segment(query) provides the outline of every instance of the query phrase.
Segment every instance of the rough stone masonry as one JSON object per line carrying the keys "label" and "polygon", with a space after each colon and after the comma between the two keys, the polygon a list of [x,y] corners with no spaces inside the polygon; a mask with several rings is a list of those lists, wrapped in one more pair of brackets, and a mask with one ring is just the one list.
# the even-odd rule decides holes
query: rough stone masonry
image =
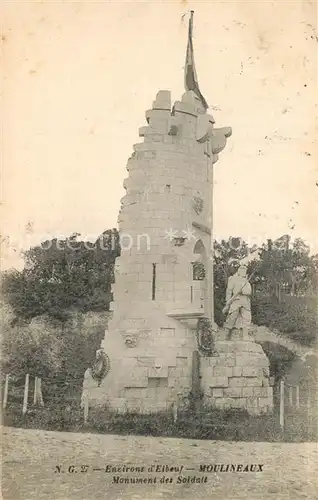
{"label": "rough stone masonry", "polygon": [[[118,221],[122,248],[120,257],[116,260],[115,281],[112,289],[114,301],[111,305],[113,313],[102,346],[110,361],[110,370],[99,385],[87,372],[83,390],[91,405],[107,403],[111,408],[122,411],[154,412],[167,409],[186,400],[191,390],[193,352],[197,350],[196,327],[198,319],[204,317],[213,322],[213,281],[212,208],[213,166],[231,134],[231,128],[214,129],[214,120],[192,90],[188,91],[172,107],[170,91],[159,91],[151,109],[146,112],[147,125],[140,128],[139,134],[144,141],[133,146],[134,151],[127,164],[128,178],[123,182],[127,194],[123,197]],[[217,356],[201,356],[201,385],[206,405],[220,408],[243,407],[254,415],[272,409],[272,389],[269,385],[269,363],[260,345],[252,341],[230,341],[216,340]]]}

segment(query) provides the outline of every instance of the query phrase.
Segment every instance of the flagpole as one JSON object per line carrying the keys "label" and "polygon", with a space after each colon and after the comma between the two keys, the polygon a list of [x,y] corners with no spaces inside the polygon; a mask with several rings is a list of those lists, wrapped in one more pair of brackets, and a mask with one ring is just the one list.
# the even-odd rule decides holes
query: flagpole
{"label": "flagpole", "polygon": [[184,72],[184,85],[186,91],[193,91],[201,102],[205,110],[208,110],[208,105],[200,90],[194,61],[193,38],[193,21],[194,11],[191,9],[190,14],[188,34],[188,41],[187,45],[186,58]]}

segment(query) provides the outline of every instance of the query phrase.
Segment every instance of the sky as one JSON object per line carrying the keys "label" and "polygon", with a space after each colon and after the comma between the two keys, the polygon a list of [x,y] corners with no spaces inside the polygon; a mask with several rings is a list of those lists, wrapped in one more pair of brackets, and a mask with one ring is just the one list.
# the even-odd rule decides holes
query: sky
{"label": "sky", "polygon": [[184,91],[183,70],[186,52],[188,12],[194,10],[194,46],[196,67],[201,90],[209,105],[218,127],[232,126],[233,134],[215,167],[214,206],[214,237],[218,239],[236,235],[254,243],[287,234],[307,240],[314,251],[318,251],[317,215],[318,211],[317,134],[317,7],[315,1],[142,1],[31,1],[19,2],[12,0],[1,4],[2,35],[1,42],[2,74],[1,78],[2,184],[2,268],[22,266],[20,251],[49,238],[67,236],[77,231],[86,239],[95,239],[102,231],[116,226],[121,197],[125,194],[122,184],[127,175],[126,164],[134,143],[142,142],[137,130],[145,124],[145,111],[150,108],[158,90],[171,90],[173,101],[179,100]]}

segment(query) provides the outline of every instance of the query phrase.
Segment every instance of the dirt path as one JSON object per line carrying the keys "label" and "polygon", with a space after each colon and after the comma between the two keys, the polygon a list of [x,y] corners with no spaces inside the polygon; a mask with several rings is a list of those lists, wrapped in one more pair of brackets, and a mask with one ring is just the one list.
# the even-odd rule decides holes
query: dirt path
{"label": "dirt path", "polygon": [[[211,500],[275,500],[314,499],[317,486],[318,454],[316,443],[256,443],[190,440],[182,439],[68,433],[6,428],[2,428],[3,443],[2,494],[4,500],[97,500],[101,499],[112,500]],[[263,464],[263,472],[200,472],[200,466],[211,464]],[[132,472],[105,472],[105,467],[122,467],[124,466],[145,467],[143,472],[136,473]],[[120,483],[126,478],[156,478],[156,484],[132,484]],[[164,465],[171,467],[183,467],[182,471],[164,472]],[[183,482],[188,477],[196,477],[204,483]],[[88,472],[81,472],[81,465],[88,465]],[[62,472],[57,472],[57,465],[62,467]],[[117,483],[112,482],[114,477],[119,478]],[[163,475],[168,482],[162,484]]]}

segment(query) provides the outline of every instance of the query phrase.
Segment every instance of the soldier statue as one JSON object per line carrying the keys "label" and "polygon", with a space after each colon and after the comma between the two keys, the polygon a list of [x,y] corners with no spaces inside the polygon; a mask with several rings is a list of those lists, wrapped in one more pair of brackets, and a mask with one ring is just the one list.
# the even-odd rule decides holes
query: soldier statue
{"label": "soldier statue", "polygon": [[234,340],[251,340],[249,334],[251,327],[251,286],[247,278],[247,267],[245,264],[241,264],[238,268],[235,274],[228,279],[226,294],[226,303],[222,312],[227,315],[227,317],[224,326],[228,333],[228,339]]}

